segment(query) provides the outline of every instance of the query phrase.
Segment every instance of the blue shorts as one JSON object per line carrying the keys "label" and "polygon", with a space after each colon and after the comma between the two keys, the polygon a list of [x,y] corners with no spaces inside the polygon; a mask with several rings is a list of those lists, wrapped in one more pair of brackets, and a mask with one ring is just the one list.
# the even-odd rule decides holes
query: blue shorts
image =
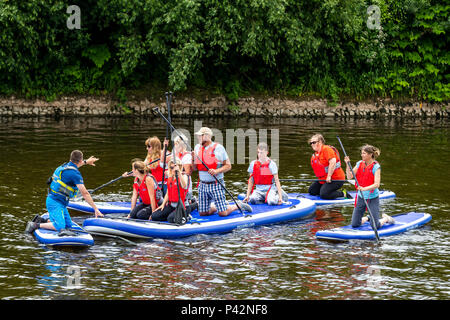
{"label": "blue shorts", "polygon": [[[224,189],[218,183],[206,184],[200,182],[198,189],[198,193],[199,197],[198,202],[198,212],[208,212],[210,208],[211,201],[214,201],[216,207],[219,213],[227,210],[228,206],[225,195]],[[221,180],[223,186],[225,181]]]}
{"label": "blue shorts", "polygon": [[50,197],[47,197],[46,202],[46,206],[49,213],[49,218],[53,225],[58,231],[67,228],[71,228],[73,224],[70,216],[66,206],[55,200]]}

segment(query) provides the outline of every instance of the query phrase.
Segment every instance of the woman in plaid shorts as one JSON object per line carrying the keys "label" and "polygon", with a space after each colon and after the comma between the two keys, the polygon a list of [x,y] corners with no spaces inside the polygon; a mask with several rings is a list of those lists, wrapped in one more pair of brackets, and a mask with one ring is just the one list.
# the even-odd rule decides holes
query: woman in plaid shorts
{"label": "woman in plaid shorts", "polygon": [[[224,186],[224,173],[231,169],[231,163],[225,149],[222,145],[211,140],[213,134],[211,129],[203,126],[196,134],[199,143],[195,147],[193,153],[193,158],[194,170],[199,170],[198,203],[198,211],[201,216],[205,216],[213,214],[217,211],[219,215],[223,217],[227,216],[232,212],[238,209],[237,205],[228,205],[226,201],[225,192],[224,188],[214,179],[214,175]],[[239,206],[246,211],[252,212],[251,206],[245,203],[239,202]],[[198,158],[204,162],[209,169],[208,170]],[[215,206],[211,206],[211,201],[214,201]]]}

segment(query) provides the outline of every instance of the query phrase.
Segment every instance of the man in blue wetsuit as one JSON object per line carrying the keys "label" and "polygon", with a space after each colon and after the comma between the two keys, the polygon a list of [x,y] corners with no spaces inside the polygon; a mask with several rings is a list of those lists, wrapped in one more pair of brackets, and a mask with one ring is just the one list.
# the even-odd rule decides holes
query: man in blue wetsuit
{"label": "man in blue wetsuit", "polygon": [[69,200],[76,197],[79,192],[86,201],[95,210],[95,217],[103,217],[103,214],[99,211],[85,185],[81,174],[78,169],[82,166],[87,164],[95,166],[95,162],[99,159],[92,156],[87,160],[83,160],[83,153],[78,150],[73,150],[70,156],[70,161],[58,167],[49,180],[50,185],[46,202],[46,206],[49,213],[49,221],[43,221],[39,215],[35,216],[33,221],[29,222],[26,228],[27,232],[31,233],[39,228],[59,231],[72,228],[72,222],[67,207]]}

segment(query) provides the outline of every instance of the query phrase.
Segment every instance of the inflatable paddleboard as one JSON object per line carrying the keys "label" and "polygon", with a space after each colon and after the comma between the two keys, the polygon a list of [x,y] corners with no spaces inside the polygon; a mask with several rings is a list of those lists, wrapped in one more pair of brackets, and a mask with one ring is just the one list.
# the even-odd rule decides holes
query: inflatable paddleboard
{"label": "inflatable paddleboard", "polygon": [[[420,227],[428,222],[432,219],[431,215],[427,213],[415,212],[410,212],[391,216],[395,219],[395,224],[384,224],[378,231],[379,237],[384,237],[393,235],[408,231],[408,230]],[[371,226],[369,221],[356,228],[352,228],[351,225],[325,230],[319,231],[315,234],[317,239],[334,240],[350,240],[355,239],[366,240],[375,239],[375,234]]]}
{"label": "inflatable paddleboard", "polygon": [[[33,233],[39,242],[47,245],[56,246],[79,246],[84,247],[91,246],[94,244],[94,240],[92,236],[81,229],[79,225],[73,222],[72,228],[75,234],[75,235],[60,236],[58,231],[38,228]],[[48,220],[48,213],[45,214],[40,217]],[[80,231],[74,231],[78,229]]]}
{"label": "inflatable paddleboard", "polygon": [[[99,210],[103,214],[111,214],[130,213],[131,207],[131,202],[95,202],[95,203]],[[70,201],[67,207],[69,209],[89,213],[94,213],[93,208],[85,201]]]}
{"label": "inflatable paddleboard", "polygon": [[[288,193],[289,197],[294,198],[303,198],[311,200],[318,206],[325,205],[337,205],[342,204],[344,205],[349,204],[353,205],[355,200],[353,199],[347,199],[342,197],[332,200],[327,200],[323,199],[318,196],[312,196],[307,193]],[[101,213],[106,214],[119,214],[124,213],[128,214],[131,209],[131,202],[95,202]],[[94,213],[94,211],[90,205],[84,201],[69,201],[68,209],[74,210],[87,213]],[[391,191],[380,191],[380,200],[382,200],[396,197],[395,193]],[[245,198],[245,194],[239,194],[237,199],[241,200]],[[348,193],[355,197],[356,195],[356,191],[351,191]]]}
{"label": "inflatable paddleboard", "polygon": [[[330,205],[338,205],[342,204],[344,205],[349,204],[354,205],[356,195],[356,191],[351,191],[347,192],[354,198],[353,199],[349,199],[342,197],[331,200],[327,200],[323,199],[319,196],[313,196],[308,193],[288,193],[289,197],[300,198],[304,198],[314,201],[317,206]],[[396,197],[395,193],[391,191],[379,191],[379,196],[380,200],[390,199]],[[241,200],[245,198],[245,194],[239,194],[237,199]]]}
{"label": "inflatable paddleboard", "polygon": [[253,213],[245,212],[243,216],[238,210],[233,212],[228,217],[221,217],[216,214],[209,216],[200,216],[196,209],[191,213],[192,219],[187,223],[183,225],[172,224],[167,222],[161,222],[121,218],[90,218],[85,220],[83,224],[84,229],[93,233],[97,232],[105,234],[110,234],[128,237],[143,238],[179,238],[197,234],[220,233],[228,232],[238,228],[244,228],[276,223],[291,220],[305,218],[312,215],[315,212],[316,206],[311,200],[290,198],[287,203],[277,206],[270,206],[265,204],[259,205],[252,205]]}

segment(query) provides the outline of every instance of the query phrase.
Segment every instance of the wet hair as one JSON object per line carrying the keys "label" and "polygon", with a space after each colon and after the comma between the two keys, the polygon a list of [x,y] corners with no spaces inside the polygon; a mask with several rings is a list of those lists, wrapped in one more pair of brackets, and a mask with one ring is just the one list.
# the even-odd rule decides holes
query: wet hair
{"label": "wet hair", "polygon": [[83,158],[83,153],[79,150],[73,150],[71,153],[70,157],[70,161],[76,164],[80,162]]}
{"label": "wet hair", "polygon": [[136,159],[132,161],[132,164],[133,168],[139,172],[139,173],[144,174],[147,172],[146,166],[143,161]]}
{"label": "wet hair", "polygon": [[381,151],[377,148],[371,145],[366,144],[361,147],[360,146],[360,150],[372,155],[372,158],[375,159],[381,154]]}
{"label": "wet hair", "polygon": [[263,150],[268,152],[269,150],[269,148],[267,144],[268,143],[262,142],[260,143],[259,143],[257,147],[259,150]]}
{"label": "wet hair", "polygon": [[309,140],[308,142],[310,142],[314,140],[315,138],[318,142],[319,141],[323,144],[325,144],[325,140],[323,136],[320,134],[314,134]]}

